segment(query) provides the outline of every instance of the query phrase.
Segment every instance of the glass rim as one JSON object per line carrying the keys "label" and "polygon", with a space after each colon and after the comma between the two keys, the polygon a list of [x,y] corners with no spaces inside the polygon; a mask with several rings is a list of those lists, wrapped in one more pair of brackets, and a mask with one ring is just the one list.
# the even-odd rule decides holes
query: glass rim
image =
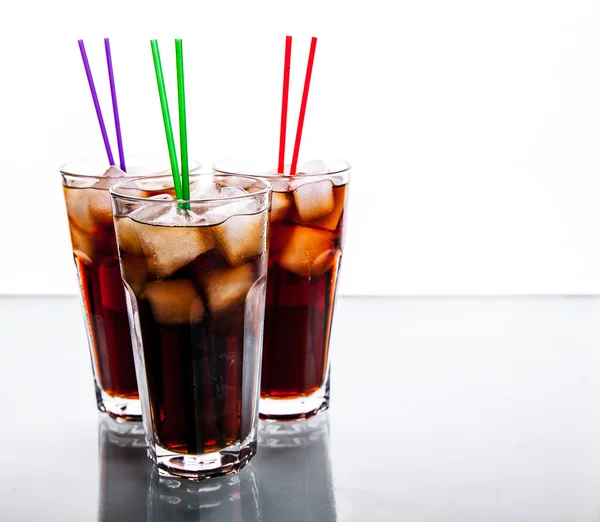
{"label": "glass rim", "polygon": [[[148,181],[148,180],[169,179],[173,181],[172,175],[141,176],[124,178],[110,187],[109,190],[111,197],[132,202],[144,202],[154,205],[170,205],[188,203],[196,204],[237,201],[261,195],[267,195],[271,192],[272,188],[271,184],[267,181],[255,176],[242,174],[235,174],[217,173],[218,176],[231,177],[239,177],[262,183],[265,186],[258,191],[241,195],[215,198],[211,198],[191,199],[187,200],[183,199],[161,200],[151,199],[151,196],[145,197],[134,196],[127,194],[116,192],[128,183],[141,180]],[[216,174],[212,173],[190,173],[190,182],[193,178],[208,177],[214,177]],[[166,191],[174,187],[166,187]],[[132,190],[138,187],[131,187]]]}
{"label": "glass rim", "polygon": [[[60,174],[64,176],[68,176],[80,179],[93,179],[104,178],[103,173],[95,174],[85,174],[77,172],[74,166],[86,163],[91,163],[97,161],[101,162],[105,159],[98,155],[97,157],[86,157],[67,162],[63,164],[59,167]],[[156,176],[167,175],[171,175],[165,173],[171,168],[168,154],[133,154],[129,155],[125,154],[125,159],[129,161],[137,159],[157,159],[166,160],[165,164],[168,165],[167,170],[154,173],[150,176],[115,176],[112,178],[121,180]],[[202,164],[197,160],[190,158],[188,162],[190,171],[196,171],[202,168]],[[138,165],[134,160],[131,166],[142,167],[144,165]],[[119,168],[119,165],[114,164],[113,166]],[[111,167],[109,164],[107,169]],[[108,159],[105,163],[108,164]]]}
{"label": "glass rim", "polygon": [[337,158],[322,158],[325,163],[329,161],[338,163],[342,165],[333,171],[317,173],[298,173],[293,175],[289,174],[273,173],[243,173],[235,172],[231,169],[223,169],[218,166],[227,162],[252,162],[257,158],[241,156],[237,157],[226,158],[213,163],[212,170],[220,174],[231,175],[246,175],[259,178],[274,179],[290,179],[320,177],[327,177],[344,174],[352,169],[351,164],[345,160]]}

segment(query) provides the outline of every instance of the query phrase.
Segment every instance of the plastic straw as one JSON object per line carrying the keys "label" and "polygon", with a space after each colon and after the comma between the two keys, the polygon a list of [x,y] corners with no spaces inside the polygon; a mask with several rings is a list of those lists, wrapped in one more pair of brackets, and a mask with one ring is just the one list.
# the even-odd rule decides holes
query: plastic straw
{"label": "plastic straw", "polygon": [[109,38],[104,39],[108,72],[111,94],[117,141],[120,164],[120,169],[126,173],[126,167],[124,155],[120,121],[118,110],[116,91],[110,46]]}
{"label": "plastic straw", "polygon": [[171,122],[161,62],[159,49],[157,40],[151,40],[151,45],[161,107],[165,130],[174,185],[176,195],[176,199],[182,199],[182,190],[177,159]]}
{"label": "plastic straw", "polygon": [[284,173],[285,152],[286,140],[287,117],[288,105],[289,90],[290,70],[291,56],[292,36],[286,36],[286,40],[284,64],[283,86],[280,131],[279,155],[278,166],[278,172],[282,174]]}
{"label": "plastic straw", "polygon": [[115,164],[107,133],[99,102],[89,63],[83,40],[78,40],[80,50],[85,70],[92,97],[104,143],[109,163],[112,167]]}
{"label": "plastic straw", "polygon": [[[175,39],[176,55],[177,78],[178,96],[179,121],[180,137],[180,148],[182,187],[182,199],[189,200],[190,196],[188,155],[187,138],[186,109],[185,100],[184,73],[183,60],[182,39]],[[184,207],[189,209],[189,204]]]}
{"label": "plastic straw", "polygon": [[292,161],[290,171],[290,175],[295,175],[297,167],[300,145],[305,115],[310,84],[315,53],[316,50],[317,38],[313,36],[311,43],[310,51],[308,60],[305,80],[299,116]]}

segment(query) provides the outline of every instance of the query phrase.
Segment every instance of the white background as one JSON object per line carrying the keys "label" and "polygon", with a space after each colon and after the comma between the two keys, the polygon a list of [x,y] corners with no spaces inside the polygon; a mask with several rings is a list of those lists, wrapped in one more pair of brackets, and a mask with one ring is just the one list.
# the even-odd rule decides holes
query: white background
{"label": "white background", "polygon": [[35,0],[15,3],[0,16],[0,144],[3,160],[3,203],[0,207],[0,294],[59,294],[76,292],[58,165],[76,158],[104,155],[103,148],[76,41],[84,37],[109,128],[113,137],[102,37],[111,39],[126,151],[133,153],[166,151],[149,42],[158,36],[174,109],[174,37],[184,38],[191,155],[207,166],[222,157],[256,152],[276,161],[284,35],[294,35],[288,151],[292,142],[311,35],[319,37],[300,160],[326,156],[342,157],[354,164],[349,221],[341,290],[344,294],[457,294],[600,293],[600,54],[600,2],[571,0],[448,1],[444,0],[351,2],[318,0],[258,2],[238,1],[187,2]]}

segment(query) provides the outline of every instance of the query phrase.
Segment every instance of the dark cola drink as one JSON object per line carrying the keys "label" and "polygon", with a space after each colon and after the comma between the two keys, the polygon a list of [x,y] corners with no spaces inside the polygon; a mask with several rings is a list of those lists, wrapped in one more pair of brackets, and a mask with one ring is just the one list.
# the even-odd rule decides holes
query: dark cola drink
{"label": "dark cola drink", "polygon": [[117,169],[110,170],[98,177],[70,175],[63,171],[63,188],[75,263],[77,268],[95,379],[98,407],[113,416],[129,420],[141,420],[141,415],[125,296],[120,272],[109,190],[112,183],[122,178]]}
{"label": "dark cola drink", "polygon": [[[141,421],[141,412],[132,347],[130,326],[118,255],[109,189],[113,184],[135,177],[153,178],[158,173],[168,172],[171,166],[168,157],[147,155],[141,156],[127,157],[128,172],[124,172],[114,166],[107,168],[106,161],[84,160],[64,165],[61,172],[74,258],[78,274],[88,339],[94,373],[98,408],[113,417],[122,420]],[[148,182],[140,193],[149,196],[160,192],[160,187]],[[192,172],[199,168],[199,164],[192,160],[189,167]]]}
{"label": "dark cola drink", "polygon": [[[329,343],[342,243],[343,214],[346,186],[333,187],[336,206],[332,212],[337,219],[314,222],[302,222],[295,208],[291,209],[286,217],[271,224],[270,251],[268,278],[261,394],[262,398],[291,399],[310,396],[322,387],[326,380]],[[293,198],[293,194],[276,193],[274,198]]]}
{"label": "dark cola drink", "polygon": [[235,471],[254,453],[256,445],[257,399],[260,370],[261,338],[266,280],[268,205],[268,190],[257,180],[256,192],[249,192],[240,186],[215,183],[192,191],[192,201],[185,208],[166,194],[131,201],[115,192],[115,219],[123,276],[135,327],[136,352],[145,423],[149,436],[149,446],[158,465],[172,475],[196,478]]}
{"label": "dark cola drink", "polygon": [[330,173],[323,162],[317,161],[305,165],[305,171],[315,173],[292,176],[273,176],[268,179],[273,184],[266,311],[265,322],[260,414],[266,419],[283,420],[307,418],[329,406],[330,339],[342,252],[348,191],[349,169],[345,163]]}
{"label": "dark cola drink", "polygon": [[215,172],[228,174],[249,173],[271,183],[273,192],[270,219],[269,259],[265,321],[260,410],[261,419],[283,420],[306,419],[329,407],[330,342],[346,222],[350,175],[350,167],[346,162],[338,160],[327,161],[315,160],[299,166],[295,175],[290,175],[288,166],[283,174],[269,171],[262,162],[250,159],[224,160],[213,167]]}

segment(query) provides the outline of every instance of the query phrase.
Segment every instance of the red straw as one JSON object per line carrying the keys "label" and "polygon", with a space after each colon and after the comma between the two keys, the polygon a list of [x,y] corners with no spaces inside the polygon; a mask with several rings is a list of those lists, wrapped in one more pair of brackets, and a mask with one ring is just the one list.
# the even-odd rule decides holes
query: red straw
{"label": "red straw", "polygon": [[284,171],[285,149],[286,141],[287,113],[288,107],[289,88],[290,70],[291,56],[292,36],[286,36],[285,56],[284,65],[283,85],[281,114],[280,135],[279,151],[278,172],[283,175]]}
{"label": "red straw", "polygon": [[304,86],[297,129],[292,161],[290,171],[290,175],[295,175],[297,167],[300,145],[306,109],[309,90],[316,47],[317,42],[317,38],[313,36],[311,43],[310,51],[308,61]]}

